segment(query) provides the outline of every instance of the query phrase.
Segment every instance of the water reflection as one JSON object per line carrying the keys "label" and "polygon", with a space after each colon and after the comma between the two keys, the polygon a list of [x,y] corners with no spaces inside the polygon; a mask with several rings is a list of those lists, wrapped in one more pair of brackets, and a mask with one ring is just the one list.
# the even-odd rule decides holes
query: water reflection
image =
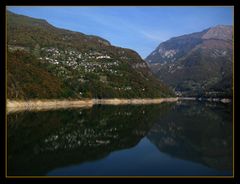
{"label": "water reflection", "polygon": [[211,103],[181,102],[177,105],[175,105],[171,111],[170,115],[165,115],[156,123],[153,126],[147,135],[148,139],[157,146],[160,151],[168,154],[174,157],[201,163],[212,168],[220,170],[232,170],[232,143],[233,139],[232,134],[232,111],[231,104],[227,105],[216,103]]}
{"label": "water reflection", "polygon": [[28,112],[8,115],[8,175],[44,175],[49,170],[58,167],[75,163],[79,163],[91,160],[96,160],[107,156],[111,151],[129,148],[137,144],[146,134],[156,120],[170,108],[171,104],[163,104],[160,106],[155,105],[141,106],[95,106],[91,109],[75,110],[77,109],[67,110],[63,110],[44,112]]}
{"label": "water reflection", "polygon": [[188,102],[171,104],[128,106],[95,106],[90,109],[59,110],[46,112],[31,112],[17,113],[8,115],[8,175],[46,175],[49,171],[74,164],[80,164],[100,160],[104,160],[111,152],[130,148],[134,149],[143,137],[147,138],[162,152],[177,158],[194,161],[215,169],[231,170],[232,166],[232,123],[231,108],[221,104]]}

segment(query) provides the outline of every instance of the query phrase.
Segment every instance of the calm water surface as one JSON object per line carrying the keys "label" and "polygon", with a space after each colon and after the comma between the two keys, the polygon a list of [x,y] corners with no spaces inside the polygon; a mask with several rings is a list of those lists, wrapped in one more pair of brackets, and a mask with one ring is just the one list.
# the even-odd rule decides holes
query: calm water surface
{"label": "calm water surface", "polygon": [[131,176],[187,176],[191,175],[198,176],[205,176],[232,175],[232,109],[230,104],[188,101],[173,103],[167,103],[156,105],[118,106],[95,106],[89,109],[74,109],[37,112],[30,112],[12,113],[7,116],[8,122],[7,132],[8,140],[8,175],[22,175],[27,176],[31,175],[68,176],[76,176],[103,175],[108,176],[112,175]]}

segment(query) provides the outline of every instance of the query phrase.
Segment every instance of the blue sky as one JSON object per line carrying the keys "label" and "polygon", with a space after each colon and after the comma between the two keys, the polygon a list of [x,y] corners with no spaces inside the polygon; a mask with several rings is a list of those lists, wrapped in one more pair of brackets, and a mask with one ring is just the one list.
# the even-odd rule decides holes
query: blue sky
{"label": "blue sky", "polygon": [[57,27],[85,33],[85,34],[96,35],[106,39],[114,45],[135,50],[144,58],[154,50],[160,43],[169,39],[172,37],[194,32],[198,32],[204,29],[218,25],[233,25],[233,7],[164,7],[150,6],[146,7],[142,6],[120,7],[108,7],[104,6],[88,7],[69,7],[52,7],[12,6],[7,9],[16,13],[46,20],[51,24]]}

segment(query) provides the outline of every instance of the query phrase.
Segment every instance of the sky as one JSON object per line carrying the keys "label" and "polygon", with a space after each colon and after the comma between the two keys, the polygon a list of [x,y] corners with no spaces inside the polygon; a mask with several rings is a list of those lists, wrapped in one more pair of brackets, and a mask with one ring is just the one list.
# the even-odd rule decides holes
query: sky
{"label": "sky", "polygon": [[147,6],[88,6],[50,6],[41,7],[35,6],[8,6],[7,9],[15,13],[43,19],[47,20],[51,24],[56,27],[67,29],[90,35],[96,35],[108,40],[113,45],[132,49],[138,52],[143,59],[149,55],[159,44],[173,37],[200,31],[218,25],[233,25],[233,7],[195,7],[187,6],[189,7]]}

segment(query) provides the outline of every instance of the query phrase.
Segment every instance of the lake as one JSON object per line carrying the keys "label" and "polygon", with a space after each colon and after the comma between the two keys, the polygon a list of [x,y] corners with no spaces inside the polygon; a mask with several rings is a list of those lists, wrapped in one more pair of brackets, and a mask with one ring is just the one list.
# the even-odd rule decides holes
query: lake
{"label": "lake", "polygon": [[233,135],[232,104],[228,104],[209,102],[185,101],[177,101],[179,102],[148,105],[95,105],[91,108],[83,109],[80,108],[30,112],[21,112],[11,113],[7,115],[7,174],[9,176],[232,176],[233,158]]}

